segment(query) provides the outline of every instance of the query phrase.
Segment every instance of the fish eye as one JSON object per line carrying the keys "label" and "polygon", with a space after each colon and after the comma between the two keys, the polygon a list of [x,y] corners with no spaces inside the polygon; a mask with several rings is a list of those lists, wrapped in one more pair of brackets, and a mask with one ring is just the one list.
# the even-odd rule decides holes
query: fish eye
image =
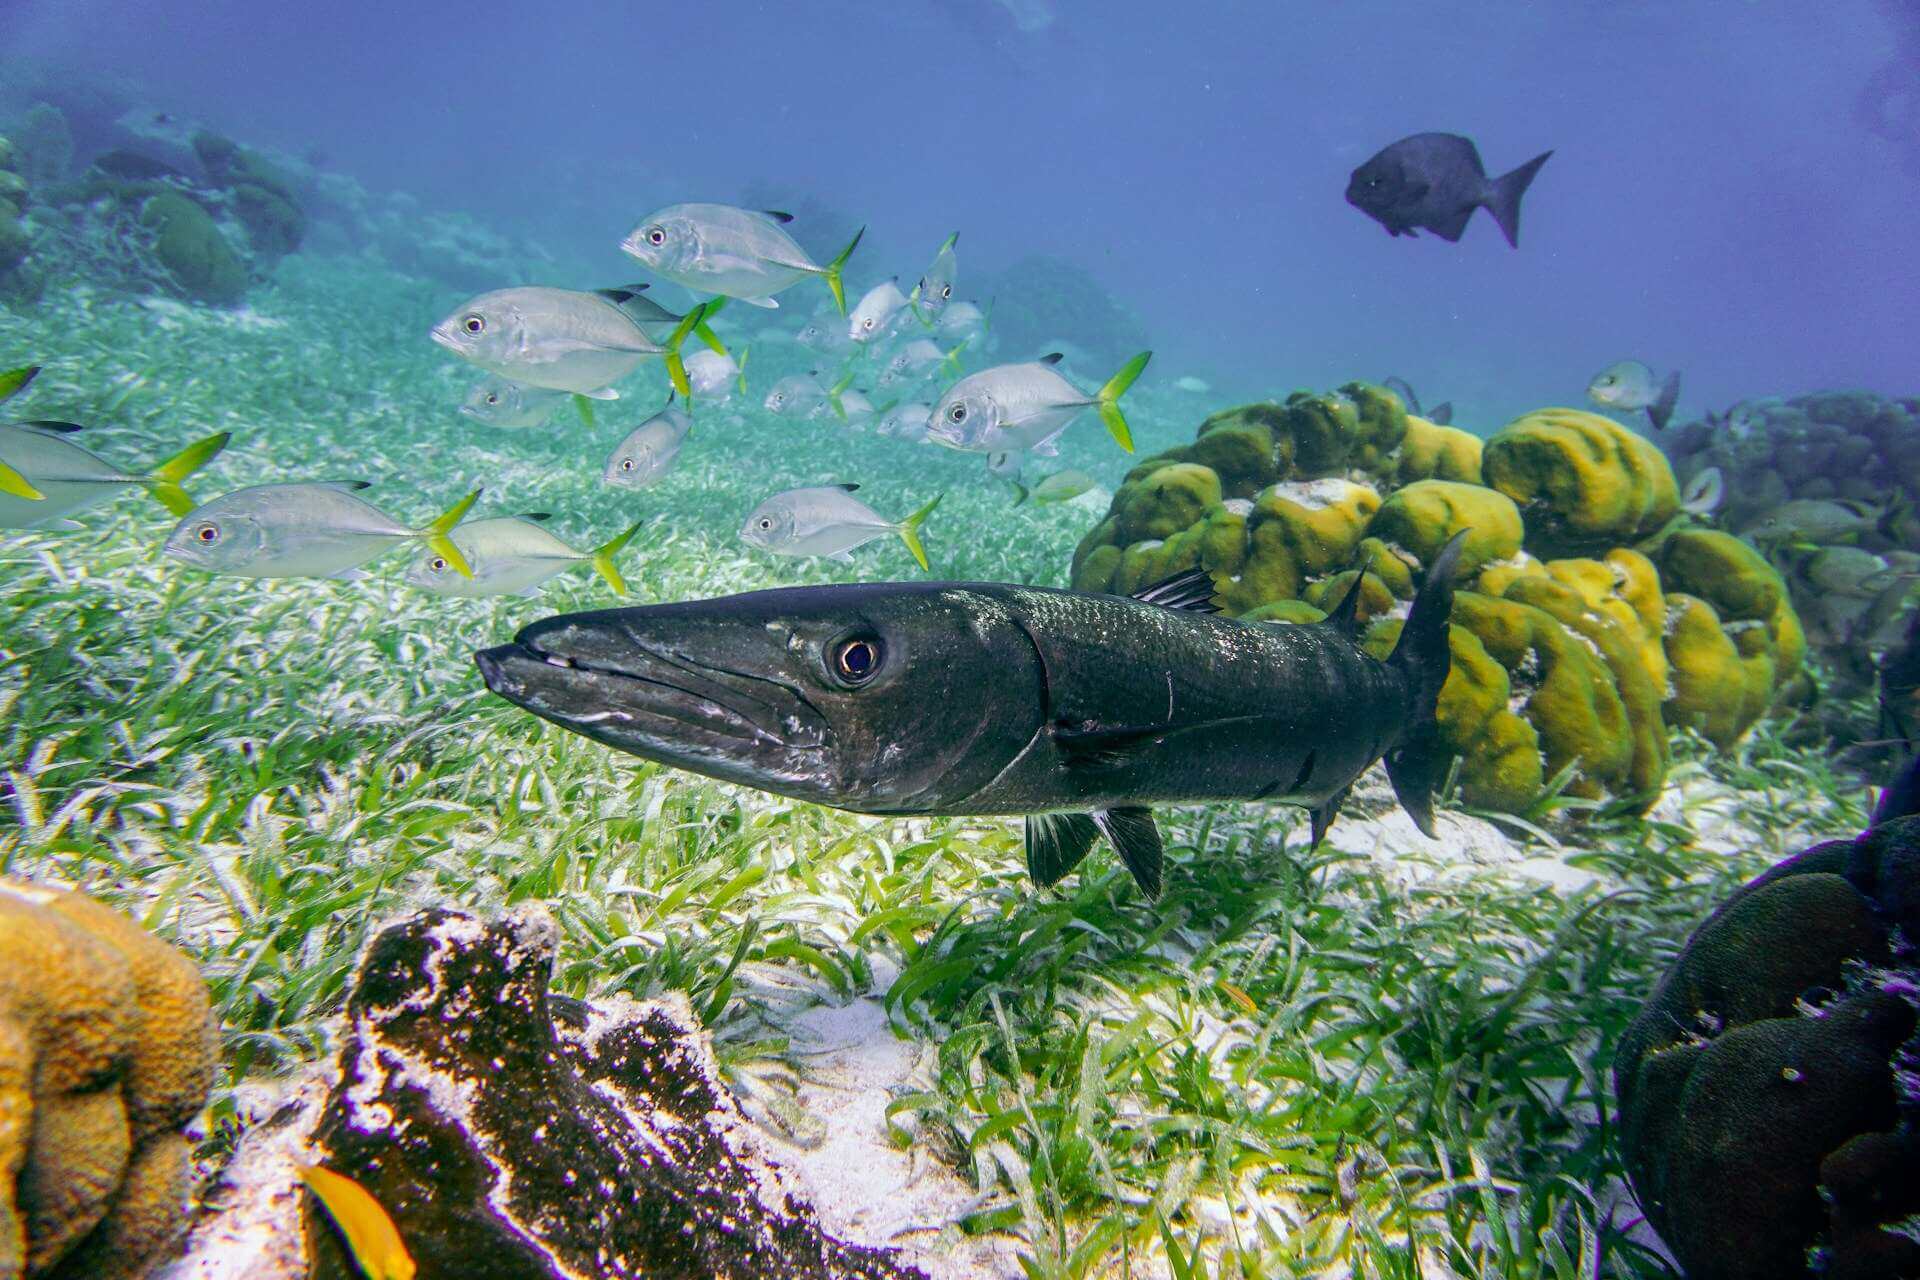
{"label": "fish eye", "polygon": [[657,225],[648,229],[646,234],[648,242],[656,246],[660,246],[664,244],[666,237],[665,230]]}
{"label": "fish eye", "polygon": [[635,466],[635,461],[631,458],[623,458],[620,463],[620,467],[622,471],[630,472],[634,470]]}
{"label": "fish eye", "polygon": [[500,398],[498,392],[489,392],[485,398],[488,405],[497,405]]}
{"label": "fish eye", "polygon": [[950,299],[952,291],[952,285],[943,285],[941,292],[941,296],[943,300]]}
{"label": "fish eye", "polygon": [[217,542],[220,537],[220,529],[215,523],[207,522],[197,526],[194,531],[194,535],[202,544],[211,545]]}
{"label": "fish eye", "polygon": [[949,412],[950,421],[956,424],[963,423],[967,416],[967,410],[964,404],[955,404]]}
{"label": "fish eye", "polygon": [[862,325],[863,329],[870,330],[874,327],[874,319],[870,317],[862,319]]}
{"label": "fish eye", "polygon": [[469,314],[462,320],[462,326],[466,332],[476,335],[483,333],[486,327],[486,322],[480,314]]}
{"label": "fish eye", "polygon": [[785,398],[784,393],[775,393],[773,399],[776,405],[784,403]]}
{"label": "fish eye", "polygon": [[760,530],[764,532],[770,531],[773,527],[773,521],[768,517],[763,517],[757,522]]}
{"label": "fish eye", "polygon": [[429,559],[428,564],[429,569],[435,573],[442,573],[448,568],[448,563],[445,558],[439,556],[435,556]]}
{"label": "fish eye", "polygon": [[866,637],[853,637],[837,643],[832,654],[832,671],[842,683],[849,685],[863,684],[878,672],[884,651],[878,639]]}

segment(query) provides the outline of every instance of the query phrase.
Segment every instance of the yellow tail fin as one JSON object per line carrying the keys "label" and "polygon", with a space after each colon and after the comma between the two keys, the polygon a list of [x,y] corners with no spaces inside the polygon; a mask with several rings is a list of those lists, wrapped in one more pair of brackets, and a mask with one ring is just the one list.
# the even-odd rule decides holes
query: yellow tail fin
{"label": "yellow tail fin", "polygon": [[0,493],[30,501],[40,501],[45,499],[45,494],[32,485],[20,472],[0,462]]}
{"label": "yellow tail fin", "polygon": [[164,461],[147,476],[146,483],[151,493],[176,517],[185,516],[197,505],[182,487],[184,480],[205,466],[224,449],[231,439],[230,433],[222,432],[196,442]]}
{"label": "yellow tail fin", "polygon": [[1136,355],[1104,385],[1095,397],[1099,415],[1111,434],[1124,450],[1131,454],[1134,450],[1130,427],[1119,406],[1119,398],[1137,379],[1150,360],[1153,352],[1147,351]]}
{"label": "yellow tail fin", "polygon": [[420,534],[428,546],[462,577],[470,579],[474,576],[471,567],[464,555],[448,534],[463,519],[482,493],[481,489],[475,488],[426,527]]}
{"label": "yellow tail fin", "polygon": [[625,596],[628,592],[625,581],[614,561],[614,556],[627,545],[640,529],[644,522],[636,522],[622,533],[591,552],[589,558],[592,567],[611,587],[617,595]]}
{"label": "yellow tail fin", "polygon": [[864,235],[865,227],[862,227],[840,254],[821,270],[834,299],[840,315],[845,316],[847,311],[842,275],[843,268]]}
{"label": "yellow tail fin", "polygon": [[390,1216],[370,1192],[355,1180],[318,1166],[301,1164],[295,1167],[299,1176],[317,1198],[344,1239],[350,1255],[369,1280],[414,1280],[418,1270]]}
{"label": "yellow tail fin", "polygon": [[919,534],[920,527],[945,496],[941,493],[903,521],[898,529],[899,535],[923,572],[930,572],[930,564]]}

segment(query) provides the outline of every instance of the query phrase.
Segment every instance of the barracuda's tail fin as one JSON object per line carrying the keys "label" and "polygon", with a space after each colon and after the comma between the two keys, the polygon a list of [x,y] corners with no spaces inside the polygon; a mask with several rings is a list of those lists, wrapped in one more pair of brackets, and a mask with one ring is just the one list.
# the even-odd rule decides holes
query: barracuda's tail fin
{"label": "barracuda's tail fin", "polygon": [[1437,699],[1451,669],[1449,632],[1456,568],[1468,530],[1456,534],[1432,562],[1388,663],[1408,675],[1412,705],[1408,729],[1383,760],[1397,798],[1421,831],[1430,837],[1435,835],[1431,798],[1447,762],[1436,717]]}

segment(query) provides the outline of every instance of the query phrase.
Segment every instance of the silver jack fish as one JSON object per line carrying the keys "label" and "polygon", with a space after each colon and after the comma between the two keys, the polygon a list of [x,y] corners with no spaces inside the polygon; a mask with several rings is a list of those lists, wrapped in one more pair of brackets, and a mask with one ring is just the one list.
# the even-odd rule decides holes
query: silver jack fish
{"label": "silver jack fish", "polygon": [[1625,412],[1645,412],[1655,430],[1664,430],[1672,416],[1677,404],[1681,381],[1681,374],[1674,370],[1661,380],[1645,362],[1625,359],[1609,366],[1591,378],[1588,389],[1589,400],[1597,406]]}
{"label": "silver jack fish", "polygon": [[743,524],[740,535],[748,543],[774,553],[791,556],[823,556],[850,561],[852,550],[891,533],[900,537],[923,571],[931,569],[919,533],[920,527],[942,499],[938,496],[902,521],[890,521],[853,496],[859,484],[842,484],[794,489],[776,495],[758,505]]}
{"label": "silver jack fish", "polygon": [[954,251],[959,232],[955,232],[946,239],[936,253],[935,258],[910,295],[910,303],[924,326],[934,327],[951,301],[957,281],[957,258]]}
{"label": "silver jack fish", "polygon": [[649,335],[646,322],[623,307],[641,295],[626,288],[587,292],[530,285],[475,296],[431,329],[432,340],[486,370],[525,384],[603,400],[619,398],[612,386],[649,358],[664,357],[674,388],[686,396],[689,384],[679,349],[687,334],[704,321],[704,305],[683,316],[662,342]]}
{"label": "silver jack fish", "polygon": [[566,392],[531,386],[498,376],[488,378],[472,388],[460,408],[461,412],[489,426],[504,428],[524,428],[544,425],[557,407],[569,398]]}
{"label": "silver jack fish", "polygon": [[866,345],[882,342],[893,334],[909,313],[909,300],[893,279],[875,286],[862,296],[849,317],[847,331],[848,338],[855,343]]}
{"label": "silver jack fish", "polygon": [[693,424],[690,416],[682,409],[669,405],[636,428],[616,447],[603,470],[603,483],[619,487],[637,489],[655,483],[671,469]]}
{"label": "silver jack fish", "polygon": [[[72,441],[71,436],[84,430],[78,424],[46,420],[0,424],[0,499],[0,528],[76,528],[70,517],[130,487],[144,488],[177,517],[193,509],[194,502],[182,487],[184,481],[222,452],[231,435],[223,432],[196,442],[147,471],[129,471],[100,458]],[[19,485],[5,484],[4,473],[17,477]]]}
{"label": "silver jack fish", "polygon": [[1445,766],[1434,709],[1449,668],[1448,623],[1460,536],[1434,560],[1390,658],[1377,662],[1356,643],[1358,583],[1324,623],[1288,626],[1215,617],[1212,579],[1198,569],[1128,597],[990,583],[864,584],[763,591],[712,600],[563,615],[523,628],[513,642],[475,655],[491,691],[554,723],[641,758],[810,802],[879,815],[1025,815],[1027,869],[1041,885],[1060,881],[1104,834],[1146,895],[1160,892],[1163,848],[1151,806],[1229,801],[1280,801],[1309,807],[1317,841],[1360,774],[1382,757],[1399,800],[1423,832],[1433,834],[1431,793]]}
{"label": "silver jack fish", "polygon": [[546,581],[578,565],[589,565],[619,596],[627,594],[626,585],[614,559],[641,528],[639,522],[586,554],[577,551],[543,527],[549,513],[528,513],[519,516],[497,517],[472,522],[451,531],[448,536],[464,556],[472,574],[463,578],[442,554],[426,547],[407,573],[406,582],[439,595],[463,598],[480,598],[511,594],[534,595]]}
{"label": "silver jack fish", "polygon": [[359,577],[358,567],[404,541],[421,540],[463,578],[473,576],[465,557],[448,535],[480,496],[477,488],[422,529],[405,526],[358,495],[367,481],[260,484],[223,496],[191,511],[177,524],[164,545],[165,554],[206,571],[252,577]]}
{"label": "silver jack fish", "polygon": [[[28,502],[41,502],[46,496],[16,469],[0,460],[0,497],[8,497]],[[0,372],[0,404],[11,399],[25,389],[40,372],[40,366],[29,366]],[[19,525],[7,527],[26,527]]]}
{"label": "silver jack fish", "polygon": [[1062,358],[1058,352],[1031,363],[998,366],[963,377],[936,403],[929,427],[929,439],[951,448],[972,452],[1031,451],[1055,438],[1086,408],[1095,408],[1114,439],[1127,452],[1134,451],[1130,429],[1118,401],[1145,368],[1153,353],[1143,352],[1133,358],[1091,397],[1074,386],[1054,369]]}
{"label": "silver jack fish", "polygon": [[784,228],[792,215],[776,211],[751,211],[721,204],[685,203],[664,207],[645,218],[620,246],[660,276],[696,291],[732,297],[760,307],[778,307],[773,295],[810,276],[825,279],[840,314],[847,314],[841,271],[865,232],[863,227],[829,264],[818,265]]}

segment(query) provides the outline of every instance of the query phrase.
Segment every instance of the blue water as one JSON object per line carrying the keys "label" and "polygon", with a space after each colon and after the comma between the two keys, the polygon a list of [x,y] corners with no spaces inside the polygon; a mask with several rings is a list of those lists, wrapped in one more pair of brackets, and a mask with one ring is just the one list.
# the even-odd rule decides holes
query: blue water
{"label": "blue water", "polygon": [[[963,266],[977,280],[1035,252],[1076,261],[1143,318],[1164,372],[1193,371],[1230,386],[1271,391],[1398,374],[1484,431],[1539,403],[1577,403],[1592,372],[1625,356],[1687,371],[1685,415],[1751,395],[1835,386],[1911,389],[1920,291],[1912,211],[1920,205],[1920,9],[1897,0],[1527,3],[1157,4],[1038,0],[670,6],[278,5],[215,0],[166,11],[125,0],[13,0],[0,13],[0,63],[54,76],[127,76],[147,96],[251,142],[310,152],[374,189],[405,188],[435,208],[464,209],[548,245],[572,283],[609,283],[636,275],[617,242],[647,208],[681,198],[733,200],[753,185],[802,194],[873,228],[850,273],[858,283],[919,272],[939,239],[959,228]],[[1496,173],[1550,147],[1555,154],[1527,197],[1518,252],[1479,214],[1461,244],[1391,238],[1341,199],[1348,172],[1381,145],[1428,128],[1471,135]]]}

